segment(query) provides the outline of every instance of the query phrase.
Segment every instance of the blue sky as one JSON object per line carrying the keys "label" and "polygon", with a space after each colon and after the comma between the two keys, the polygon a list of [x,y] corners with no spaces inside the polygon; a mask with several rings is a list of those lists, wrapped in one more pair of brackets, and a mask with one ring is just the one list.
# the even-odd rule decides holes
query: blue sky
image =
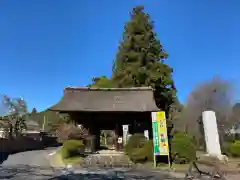
{"label": "blue sky", "polygon": [[183,103],[195,85],[218,75],[225,79],[232,81],[238,92],[240,88],[240,54],[240,34],[240,0],[234,0],[120,0],[116,1],[110,0],[10,0],[0,0],[0,92],[15,97],[21,96],[27,101],[29,108],[36,107],[38,111],[42,110],[58,102],[62,95],[65,86],[83,86],[89,84],[93,76],[110,75],[113,60],[115,56],[119,41],[122,35],[124,23],[129,19],[129,13],[135,5],[145,5],[145,11],[149,13],[155,22],[155,29],[162,43],[169,54],[168,64],[174,68],[174,78],[180,99]]}

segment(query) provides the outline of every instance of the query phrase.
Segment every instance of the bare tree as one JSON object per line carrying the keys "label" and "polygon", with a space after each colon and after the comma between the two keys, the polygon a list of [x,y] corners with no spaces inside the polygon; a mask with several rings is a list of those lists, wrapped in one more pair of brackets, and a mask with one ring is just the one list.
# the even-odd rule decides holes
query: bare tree
{"label": "bare tree", "polygon": [[11,98],[6,95],[3,95],[1,101],[2,101],[1,104],[2,112],[4,112],[4,114],[3,114],[6,118],[8,125],[6,129],[5,127],[5,130],[7,133],[9,137],[18,136],[20,135],[23,129],[26,129],[26,125],[25,121],[27,116],[28,111],[27,110],[27,105],[25,101],[21,98]]}
{"label": "bare tree", "polygon": [[63,141],[71,139],[77,139],[81,140],[85,139],[88,135],[89,134],[88,130],[81,126],[79,127],[78,128],[75,124],[71,123],[64,123],[60,124],[60,125],[56,131],[56,133],[58,137],[61,141]]}
{"label": "bare tree", "polygon": [[[232,107],[234,99],[234,89],[233,85],[229,82],[219,78],[214,78],[211,80],[203,83],[196,86],[190,94],[187,101],[186,107],[184,108],[182,117],[184,121],[185,125],[185,130],[189,132],[190,131],[199,137],[202,133],[203,129],[201,128],[202,124],[202,118],[201,116],[203,111],[210,110],[215,111],[220,134],[224,132],[228,128],[231,123],[230,118],[232,110]],[[199,130],[200,127],[200,132]]]}
{"label": "bare tree", "polygon": [[178,121],[176,120],[180,119],[180,118],[184,107],[181,103],[177,102],[175,103],[174,103],[170,106],[169,111],[169,115],[168,120],[174,121]]}

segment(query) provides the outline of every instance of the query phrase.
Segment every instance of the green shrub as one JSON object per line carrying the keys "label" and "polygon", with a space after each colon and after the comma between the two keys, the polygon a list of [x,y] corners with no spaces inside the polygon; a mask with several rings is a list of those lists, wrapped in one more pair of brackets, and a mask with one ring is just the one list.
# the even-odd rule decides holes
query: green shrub
{"label": "green shrub", "polygon": [[139,148],[135,148],[131,154],[129,154],[130,159],[135,163],[140,162],[153,161],[153,141],[151,140],[146,140],[143,145],[143,147]]}
{"label": "green shrub", "polygon": [[175,136],[172,138],[185,138],[185,137],[189,138],[193,140],[194,138],[187,134],[188,133],[181,132],[179,132],[173,135]]}
{"label": "green shrub", "polygon": [[134,149],[143,147],[143,145],[146,140],[145,136],[143,134],[137,133],[135,134],[133,134],[129,139],[126,145],[125,146],[125,153],[129,155],[130,154],[134,151]]}
{"label": "green shrub", "polygon": [[147,161],[153,161],[153,140],[148,140],[146,141],[145,142],[143,148],[144,154],[146,155],[147,159]]}
{"label": "green shrub", "polygon": [[229,147],[230,152],[233,157],[240,157],[240,140],[236,140],[235,142],[231,143],[230,148]]}
{"label": "green shrub", "polygon": [[196,147],[195,147],[193,138],[187,134],[183,133],[178,133],[176,134],[175,134],[172,140],[172,145],[171,143],[172,150],[171,148],[172,152],[173,161],[176,163],[181,164],[188,163],[191,161],[196,159]]}
{"label": "green shrub", "polygon": [[80,151],[84,151],[85,147],[82,142],[83,141],[77,140],[68,140],[64,142],[61,150],[61,154],[63,159],[68,158],[74,156],[80,152]]}
{"label": "green shrub", "polygon": [[235,141],[236,139],[234,135],[224,135],[224,142],[226,142],[231,143]]}
{"label": "green shrub", "polygon": [[231,156],[230,147],[232,143],[228,142],[224,142],[221,147],[221,150],[224,155]]}

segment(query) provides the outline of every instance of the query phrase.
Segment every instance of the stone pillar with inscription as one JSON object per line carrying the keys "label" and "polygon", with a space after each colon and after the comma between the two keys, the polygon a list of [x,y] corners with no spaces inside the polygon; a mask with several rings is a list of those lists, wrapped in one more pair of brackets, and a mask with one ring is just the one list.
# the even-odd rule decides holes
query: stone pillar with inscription
{"label": "stone pillar with inscription", "polygon": [[216,157],[221,160],[224,160],[225,158],[226,157],[222,155],[221,150],[219,139],[219,136],[217,123],[216,116],[214,111],[204,111],[202,114],[202,118],[204,130],[205,140],[206,146],[207,156],[212,156]]}
{"label": "stone pillar with inscription", "polygon": [[127,142],[128,131],[129,129],[129,125],[122,125],[123,131],[123,145],[125,146]]}

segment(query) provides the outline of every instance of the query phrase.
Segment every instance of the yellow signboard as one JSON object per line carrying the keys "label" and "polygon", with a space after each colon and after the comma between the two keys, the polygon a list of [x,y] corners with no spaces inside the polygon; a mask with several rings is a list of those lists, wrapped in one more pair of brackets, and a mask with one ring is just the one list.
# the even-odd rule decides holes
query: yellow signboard
{"label": "yellow signboard", "polygon": [[159,155],[169,155],[168,139],[167,132],[167,127],[165,113],[164,111],[160,112],[157,112],[156,115],[156,119],[158,126],[158,133],[159,139],[158,137],[159,143]]}

